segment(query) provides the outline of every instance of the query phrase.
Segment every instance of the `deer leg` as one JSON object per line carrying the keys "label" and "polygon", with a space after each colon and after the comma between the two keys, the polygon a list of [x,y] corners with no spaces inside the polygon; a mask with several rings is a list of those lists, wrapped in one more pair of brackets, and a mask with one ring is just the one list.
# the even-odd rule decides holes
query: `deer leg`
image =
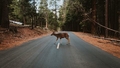
{"label": "deer leg", "polygon": [[69,38],[65,38],[68,40],[68,44],[70,44],[70,38],[68,37]]}
{"label": "deer leg", "polygon": [[57,42],[58,38],[57,38],[54,44]]}
{"label": "deer leg", "polygon": [[61,37],[60,39],[60,44],[61,42]]}

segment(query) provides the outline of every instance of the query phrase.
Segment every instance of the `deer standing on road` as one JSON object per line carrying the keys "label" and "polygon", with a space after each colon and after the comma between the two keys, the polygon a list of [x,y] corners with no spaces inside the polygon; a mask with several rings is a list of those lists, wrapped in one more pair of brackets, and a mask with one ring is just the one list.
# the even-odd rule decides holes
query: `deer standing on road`
{"label": "deer standing on road", "polygon": [[[68,33],[57,33],[57,35],[54,31],[51,35],[52,36],[53,35],[57,37],[56,41],[59,39],[61,40],[62,38],[66,38],[68,40],[68,44],[70,44],[70,39]],[[55,43],[56,43],[56,42],[55,42]]]}

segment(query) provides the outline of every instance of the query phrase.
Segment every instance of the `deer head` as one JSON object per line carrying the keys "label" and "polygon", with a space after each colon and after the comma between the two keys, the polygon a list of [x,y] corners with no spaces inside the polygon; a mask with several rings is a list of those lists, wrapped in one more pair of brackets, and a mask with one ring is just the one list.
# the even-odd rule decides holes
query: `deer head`
{"label": "deer head", "polygon": [[55,34],[55,33],[54,31],[51,35],[51,36]]}

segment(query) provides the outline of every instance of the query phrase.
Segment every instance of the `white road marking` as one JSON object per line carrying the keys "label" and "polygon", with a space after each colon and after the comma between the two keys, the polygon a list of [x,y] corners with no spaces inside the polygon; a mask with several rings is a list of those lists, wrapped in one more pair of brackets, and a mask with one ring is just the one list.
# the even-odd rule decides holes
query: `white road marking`
{"label": "white road marking", "polygon": [[57,44],[57,49],[59,49],[59,47],[60,43]]}

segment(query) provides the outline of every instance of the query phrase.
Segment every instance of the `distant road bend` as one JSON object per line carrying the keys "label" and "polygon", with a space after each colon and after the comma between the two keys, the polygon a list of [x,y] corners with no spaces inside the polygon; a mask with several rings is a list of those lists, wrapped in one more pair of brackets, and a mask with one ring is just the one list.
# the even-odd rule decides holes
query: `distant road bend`
{"label": "distant road bend", "polygon": [[[3,51],[0,51],[0,68],[120,68],[120,59],[92,45],[86,42],[79,38],[71,32],[68,32],[70,36],[70,43],[69,45],[65,45],[67,44],[67,40],[66,39],[62,39],[60,44],[59,45],[59,47],[57,47],[58,44],[55,44],[53,43],[56,41],[56,37],[52,36],[49,35],[38,39],[29,41],[25,43],[20,46],[7,50]],[[58,43],[59,43],[59,41],[57,42]]]}

